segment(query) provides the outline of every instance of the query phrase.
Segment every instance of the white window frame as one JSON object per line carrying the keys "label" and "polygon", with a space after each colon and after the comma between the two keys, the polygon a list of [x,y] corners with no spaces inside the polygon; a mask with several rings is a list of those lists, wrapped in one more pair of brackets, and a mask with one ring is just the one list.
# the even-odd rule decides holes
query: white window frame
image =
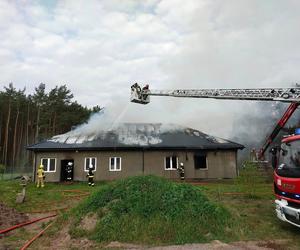
{"label": "white window frame", "polygon": [[[111,172],[117,171],[121,171],[122,165],[122,158],[121,157],[110,157],[109,160],[109,171],[113,171]],[[112,168],[111,161],[111,159],[114,159],[114,164],[115,162],[114,166],[115,165],[117,161],[115,160],[118,158],[120,159],[120,169],[116,169],[116,166],[113,167],[115,168]]]}
{"label": "white window frame", "polygon": [[86,166],[86,159],[90,159],[90,162],[92,162],[91,159],[95,158],[95,167],[93,171],[96,171],[97,167],[97,157],[93,156],[91,157],[85,157],[84,160],[84,171],[86,172],[90,171],[88,170],[88,166]]}
{"label": "white window frame", "polygon": [[[166,171],[170,171],[177,170],[178,168],[178,163],[179,161],[178,156],[166,156],[164,159],[164,166]],[[165,159],[170,158],[170,160],[171,168],[167,168],[166,164],[167,160]],[[173,163],[172,158],[175,157],[176,157],[176,168],[173,168]]]}
{"label": "white window frame", "polygon": [[[43,160],[47,159],[45,160],[47,160],[47,166],[42,165],[44,166],[44,172],[50,172],[50,173],[52,172],[56,172],[57,159],[55,158],[41,158],[41,165],[43,164]],[[54,170],[52,171],[50,171],[50,160],[53,159],[55,160]]]}

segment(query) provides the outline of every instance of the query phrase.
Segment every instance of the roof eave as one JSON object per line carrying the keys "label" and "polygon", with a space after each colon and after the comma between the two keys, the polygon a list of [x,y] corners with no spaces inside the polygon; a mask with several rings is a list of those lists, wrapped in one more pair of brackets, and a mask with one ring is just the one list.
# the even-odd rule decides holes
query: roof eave
{"label": "roof eave", "polygon": [[117,147],[89,147],[59,148],[45,148],[31,147],[27,147],[27,151],[28,150],[35,152],[45,152],[49,151],[53,152],[70,151],[113,151],[117,150],[126,151],[130,151],[151,150],[202,150],[241,150],[245,148],[243,145],[236,145],[232,146],[228,145],[229,146],[215,147],[209,147],[205,146],[195,147],[188,146],[172,147],[161,147],[145,146]]}

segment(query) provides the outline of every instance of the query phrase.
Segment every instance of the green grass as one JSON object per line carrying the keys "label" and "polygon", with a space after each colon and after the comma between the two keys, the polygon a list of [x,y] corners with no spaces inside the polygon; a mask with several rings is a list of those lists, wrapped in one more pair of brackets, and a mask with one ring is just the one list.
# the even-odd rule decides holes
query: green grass
{"label": "green grass", "polygon": [[[0,201],[20,211],[49,210],[69,205],[74,207],[78,205],[78,199],[66,198],[61,190],[74,190],[91,191],[92,195],[83,201],[79,207],[68,213],[63,213],[58,217],[57,221],[35,245],[41,244],[55,240],[58,231],[67,225],[71,224],[70,229],[73,238],[89,237],[98,241],[106,241],[115,240],[123,242],[146,243],[150,241],[150,245],[192,242],[207,242],[216,239],[226,242],[249,240],[273,240],[284,239],[290,242],[281,249],[300,249],[299,228],[277,220],[274,210],[274,200],[272,176],[266,176],[257,171],[256,166],[248,163],[241,172],[240,176],[234,180],[219,180],[203,186],[194,186],[166,181],[167,185],[161,183],[163,179],[149,179],[154,185],[138,183],[135,178],[130,178],[131,182],[127,184],[125,180],[111,183],[98,183],[94,189],[89,187],[84,183],[76,183],[69,185],[46,183],[45,189],[38,189],[31,183],[28,188],[27,201],[23,204],[15,204],[16,194],[22,190],[18,181],[0,181]],[[91,232],[80,230],[80,220],[90,212],[97,212],[98,222],[95,229]],[[13,247],[18,238],[28,239],[29,235],[27,231],[18,230],[5,240]],[[191,216],[198,201],[207,202],[208,206],[203,211],[196,206],[197,213],[196,217]],[[207,208],[212,209],[218,218],[212,221],[207,217],[208,213],[201,215]],[[186,202],[191,198],[196,201],[191,203]],[[200,194],[198,198],[194,198],[196,194]],[[166,193],[167,189],[172,191]],[[150,203],[149,207],[144,205]]]}
{"label": "green grass", "polygon": [[[21,192],[22,188],[20,185],[18,180],[11,181],[0,181],[0,201],[6,204],[11,207],[13,207],[22,212],[36,212],[38,211],[45,212],[56,209],[64,208],[72,205],[74,199],[71,195],[77,195],[75,194],[64,192],[64,190],[80,190],[83,192],[92,192],[95,190],[90,187],[84,182],[75,182],[69,185],[65,185],[60,183],[46,183],[44,188],[37,188],[34,183],[29,183],[26,188],[26,201],[21,204],[16,204],[16,199],[17,193]],[[95,185],[105,185],[102,183],[98,183]]]}
{"label": "green grass", "polygon": [[206,193],[210,199],[226,207],[231,213],[235,219],[235,230],[237,233],[234,237],[225,239],[227,242],[245,240],[272,240],[285,239],[289,240],[289,245],[283,249],[300,249],[300,242],[299,237],[300,229],[289,224],[282,222],[276,217],[275,212],[273,187],[272,172],[267,175],[257,170],[257,166],[248,162],[239,177],[226,184],[221,182],[205,186]]}

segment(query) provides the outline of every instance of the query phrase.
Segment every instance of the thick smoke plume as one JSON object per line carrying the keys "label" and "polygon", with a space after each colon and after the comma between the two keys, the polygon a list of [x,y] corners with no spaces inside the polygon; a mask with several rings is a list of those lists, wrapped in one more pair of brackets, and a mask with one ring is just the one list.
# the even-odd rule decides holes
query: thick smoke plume
{"label": "thick smoke plume", "polygon": [[[257,103],[250,105],[249,103],[249,112],[246,114],[242,114],[242,113],[233,120],[233,125],[234,129],[232,132],[231,139],[239,141],[246,146],[246,148],[243,153],[243,158],[247,158],[249,155],[249,151],[254,148],[259,150],[265,142],[267,138],[272,132],[274,128],[277,124],[288,107],[289,104],[275,102],[273,103]],[[297,109],[287,123],[274,140],[269,149],[273,146],[278,146],[280,143],[283,136],[293,133],[294,129],[299,125],[300,115]],[[265,154],[266,158],[269,156],[267,151]]]}

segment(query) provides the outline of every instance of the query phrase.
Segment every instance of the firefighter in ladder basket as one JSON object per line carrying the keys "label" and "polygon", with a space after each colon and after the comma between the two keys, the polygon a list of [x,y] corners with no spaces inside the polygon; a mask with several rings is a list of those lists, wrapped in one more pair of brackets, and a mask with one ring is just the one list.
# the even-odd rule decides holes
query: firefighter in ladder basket
{"label": "firefighter in ladder basket", "polygon": [[94,182],[94,178],[93,167],[90,163],[87,176],[88,178],[88,184],[89,186],[93,186],[95,185]]}

